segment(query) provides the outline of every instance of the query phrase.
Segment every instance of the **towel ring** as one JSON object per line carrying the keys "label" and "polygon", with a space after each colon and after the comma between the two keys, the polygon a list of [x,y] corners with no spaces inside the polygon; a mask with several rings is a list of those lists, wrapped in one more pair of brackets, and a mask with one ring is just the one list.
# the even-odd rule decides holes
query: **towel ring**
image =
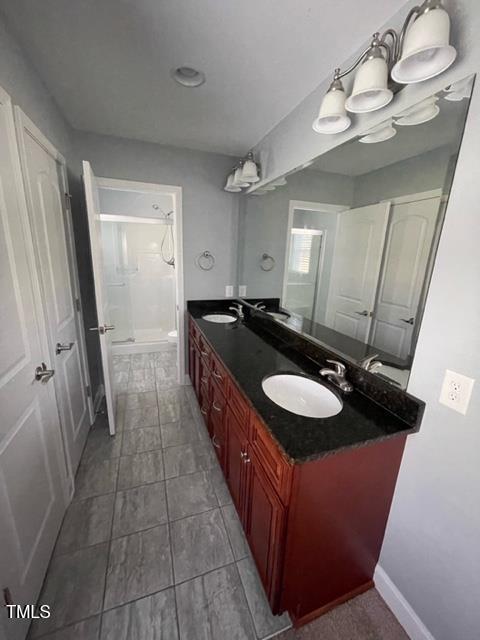
{"label": "towel ring", "polygon": [[274,268],[275,264],[275,260],[273,257],[266,253],[264,253],[261,258],[260,265],[261,269],[265,271],[270,271]]}
{"label": "towel ring", "polygon": [[198,257],[196,262],[199,268],[203,270],[208,271],[214,267],[215,263],[215,258],[213,254],[209,251],[203,251]]}

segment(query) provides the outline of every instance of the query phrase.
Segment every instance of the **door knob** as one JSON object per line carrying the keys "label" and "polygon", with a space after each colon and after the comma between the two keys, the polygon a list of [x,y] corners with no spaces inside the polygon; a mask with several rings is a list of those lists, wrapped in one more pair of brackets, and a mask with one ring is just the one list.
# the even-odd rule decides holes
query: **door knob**
{"label": "door knob", "polygon": [[91,331],[97,331],[100,333],[99,334],[103,335],[108,331],[114,330],[115,329],[115,325],[101,325],[97,327],[92,327],[88,329]]}
{"label": "door knob", "polygon": [[358,315],[366,317],[372,316],[372,312],[371,312],[367,310],[364,310],[360,312],[358,311],[354,312]]}
{"label": "door knob", "polygon": [[412,317],[408,319],[401,318],[400,320],[405,323],[412,325],[414,324],[416,318]]}
{"label": "door knob", "polygon": [[70,351],[75,343],[71,342],[66,344],[58,343],[56,345],[56,353],[58,356],[61,352],[66,351]]}
{"label": "door knob", "polygon": [[46,363],[42,362],[42,365],[37,367],[35,370],[35,380],[40,381],[44,383],[48,382],[53,376],[56,370],[52,369],[47,369]]}

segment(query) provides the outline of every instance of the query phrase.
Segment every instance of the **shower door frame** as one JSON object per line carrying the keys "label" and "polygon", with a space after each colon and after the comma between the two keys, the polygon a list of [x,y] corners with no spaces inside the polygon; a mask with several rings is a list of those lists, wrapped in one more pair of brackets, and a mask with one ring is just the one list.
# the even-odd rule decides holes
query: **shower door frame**
{"label": "shower door frame", "polygon": [[134,181],[129,180],[98,177],[96,185],[100,188],[136,192],[152,192],[171,196],[173,200],[174,216],[173,222],[175,246],[174,250],[175,268],[175,284],[177,325],[178,337],[177,348],[178,380],[180,385],[186,384],[185,371],[185,310],[184,287],[183,248],[183,220],[182,197],[182,187],[178,186]]}

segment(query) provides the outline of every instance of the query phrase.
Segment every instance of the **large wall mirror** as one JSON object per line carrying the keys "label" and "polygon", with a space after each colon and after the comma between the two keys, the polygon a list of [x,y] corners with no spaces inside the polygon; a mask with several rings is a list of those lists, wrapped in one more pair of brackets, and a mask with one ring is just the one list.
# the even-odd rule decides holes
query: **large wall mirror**
{"label": "large wall mirror", "polygon": [[343,356],[356,362],[377,353],[382,365],[375,372],[399,386],[406,388],[467,114],[473,82],[472,76],[460,81],[390,119],[379,126],[321,156],[308,165],[272,182],[244,198],[240,224],[240,284],[246,286],[246,298],[279,298],[285,315],[277,320],[328,346]]}

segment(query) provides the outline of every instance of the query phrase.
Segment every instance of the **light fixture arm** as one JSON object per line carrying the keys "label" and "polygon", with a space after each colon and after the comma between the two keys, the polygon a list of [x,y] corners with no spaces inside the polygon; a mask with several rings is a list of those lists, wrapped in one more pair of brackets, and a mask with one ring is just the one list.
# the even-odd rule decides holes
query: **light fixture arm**
{"label": "light fixture arm", "polygon": [[333,85],[356,69],[365,59],[372,57],[380,57],[379,49],[385,49],[387,64],[390,64],[390,61],[392,53],[388,44],[381,38],[379,32],[373,34],[372,41],[369,45],[352,64],[352,65],[343,71],[339,68],[336,68],[334,72],[334,78],[331,89],[335,89],[340,87]]}

